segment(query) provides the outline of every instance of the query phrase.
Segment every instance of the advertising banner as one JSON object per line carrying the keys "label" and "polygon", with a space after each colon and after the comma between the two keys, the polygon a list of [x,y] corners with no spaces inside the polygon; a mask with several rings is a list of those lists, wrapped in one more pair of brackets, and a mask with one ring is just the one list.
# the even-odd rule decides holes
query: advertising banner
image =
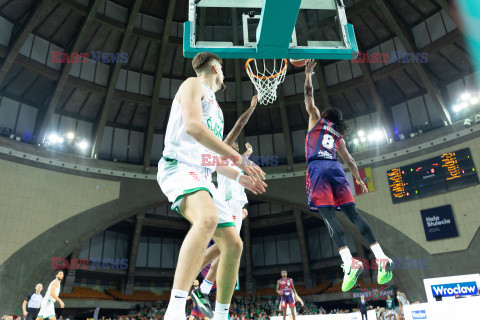
{"label": "advertising banner", "polygon": [[441,296],[442,300],[449,299],[454,299],[455,296],[466,297],[478,294],[478,289],[480,285],[480,274],[473,274],[469,275],[466,275],[436,278],[423,279],[427,298],[428,302],[436,302],[435,296]]}
{"label": "advertising banner", "polygon": [[457,229],[452,209],[450,205],[422,210],[421,211],[421,215],[427,241],[430,241],[448,238],[457,237],[458,235]]}

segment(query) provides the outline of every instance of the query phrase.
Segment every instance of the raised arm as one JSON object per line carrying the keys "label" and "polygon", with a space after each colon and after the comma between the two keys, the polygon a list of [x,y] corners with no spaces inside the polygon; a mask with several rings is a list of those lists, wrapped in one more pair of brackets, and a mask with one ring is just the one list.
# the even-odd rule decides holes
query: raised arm
{"label": "raised arm", "polygon": [[237,139],[241,131],[247,123],[250,117],[253,113],[255,109],[257,102],[257,95],[256,95],[252,98],[250,107],[244,112],[236,122],[234,126],[227,136],[224,141],[227,145],[231,146],[233,142]]}
{"label": "raised arm", "polygon": [[315,105],[313,93],[312,76],[314,73],[314,68],[317,64],[312,60],[308,60],[305,68],[305,72],[306,76],[304,88],[304,95],[306,110],[309,115],[309,129],[315,125],[320,119],[320,114],[319,110]]}
{"label": "raised arm", "polygon": [[239,167],[250,176],[256,179],[265,180],[265,173],[251,161],[242,159],[241,155],[228,145],[216,137],[202,122],[202,112],[201,101],[204,94],[203,86],[198,78],[189,78],[180,86],[179,95],[183,120],[185,124],[186,132],[201,144],[212,151],[224,157],[232,159],[235,165]]}
{"label": "raised arm", "polygon": [[362,180],[359,173],[358,168],[354,159],[347,150],[345,142],[342,138],[341,143],[338,152],[338,154],[346,164],[356,181],[356,182],[364,193],[368,192],[368,189],[365,184]]}

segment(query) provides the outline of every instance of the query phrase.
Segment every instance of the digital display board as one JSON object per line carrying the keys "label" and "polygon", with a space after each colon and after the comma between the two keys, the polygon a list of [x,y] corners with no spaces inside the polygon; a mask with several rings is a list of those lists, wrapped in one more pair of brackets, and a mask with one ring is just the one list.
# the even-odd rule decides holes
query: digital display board
{"label": "digital display board", "polygon": [[433,158],[402,167],[387,171],[389,186],[393,203],[399,203],[422,198],[455,190],[471,186],[479,183],[479,181],[470,150],[471,149],[467,148],[454,152],[449,152]]}

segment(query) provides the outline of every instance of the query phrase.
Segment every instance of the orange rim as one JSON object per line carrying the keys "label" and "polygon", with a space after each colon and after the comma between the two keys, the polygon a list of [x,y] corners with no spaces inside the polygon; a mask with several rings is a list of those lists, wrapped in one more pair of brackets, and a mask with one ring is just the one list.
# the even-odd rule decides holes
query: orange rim
{"label": "orange rim", "polygon": [[255,59],[253,59],[251,58],[246,61],[245,67],[248,74],[258,79],[264,80],[269,79],[275,78],[280,75],[284,73],[287,67],[288,63],[287,59],[282,59],[284,62],[284,66],[281,71],[273,75],[266,77],[268,76],[258,76],[253,74],[249,69],[249,63]]}

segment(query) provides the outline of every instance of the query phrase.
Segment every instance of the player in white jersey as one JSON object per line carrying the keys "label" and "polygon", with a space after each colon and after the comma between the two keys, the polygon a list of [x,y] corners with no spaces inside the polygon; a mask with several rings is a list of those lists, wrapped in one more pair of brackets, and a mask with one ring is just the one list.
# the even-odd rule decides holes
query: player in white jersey
{"label": "player in white jersey", "polygon": [[55,301],[58,301],[61,307],[64,309],[65,305],[59,297],[60,289],[60,284],[64,276],[63,271],[58,271],[55,278],[49,285],[42,300],[40,310],[37,316],[36,320],[47,319],[56,320],[56,317],[54,305]]}
{"label": "player in white jersey", "polygon": [[[217,175],[217,180],[218,186],[217,188],[223,196],[231,213],[237,229],[240,234],[243,219],[247,218],[248,212],[244,207],[248,202],[244,187],[238,183],[221,175]],[[215,244],[208,248],[203,261],[201,269],[203,270],[207,265],[211,263],[210,269],[201,284],[199,289],[204,296],[209,294],[216,279],[217,270],[221,252]],[[232,146],[239,153],[239,147],[236,140],[253,113],[257,104],[258,97],[254,96],[251,101],[251,105],[239,118],[232,129],[224,140],[225,143]],[[253,152],[252,146],[246,142],[246,150],[243,156],[247,160]],[[238,172],[242,170],[232,164],[230,161],[228,164]],[[195,296],[195,291],[190,294]]]}
{"label": "player in white jersey", "polygon": [[[222,60],[214,54],[204,52],[199,54],[191,61],[197,77],[190,78],[183,82],[173,101],[166,132],[163,156],[159,163],[157,178],[162,191],[173,204],[172,208],[176,210],[192,224],[180,250],[169,304],[164,317],[165,320],[184,320],[187,297],[191,284],[195,279],[210,239],[213,237],[222,254],[218,269],[218,289],[214,320],[227,320],[228,311],[236,280],[243,246],[225,202],[211,181],[211,174],[214,170],[238,182],[256,194],[265,192],[264,172],[250,161],[243,159],[239,153],[223,142],[223,114],[215,98],[215,92],[226,87],[223,83]],[[236,166],[240,167],[247,175],[240,174],[231,168],[218,165],[226,158],[232,159]],[[196,302],[200,310],[204,307],[209,307],[208,299],[201,297]],[[208,313],[203,312],[208,318],[212,316],[211,307]]]}

